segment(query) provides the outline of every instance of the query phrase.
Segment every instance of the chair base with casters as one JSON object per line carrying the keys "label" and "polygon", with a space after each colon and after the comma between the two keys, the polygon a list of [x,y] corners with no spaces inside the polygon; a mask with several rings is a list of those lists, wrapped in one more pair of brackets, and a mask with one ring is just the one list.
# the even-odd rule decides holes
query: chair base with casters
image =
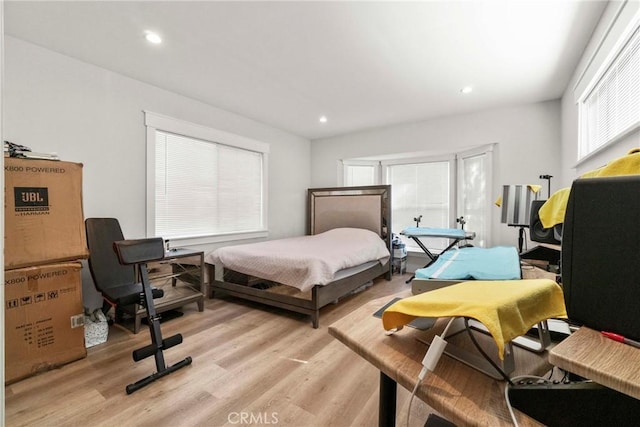
{"label": "chair base with casters", "polygon": [[132,356],[136,362],[154,355],[157,372],[150,375],[132,384],[126,385],[126,393],[130,394],[164,376],[192,363],[192,357],[187,357],[174,365],[166,366],[163,351],[181,343],[183,339],[180,333],[167,338],[163,339],[160,326],[160,317],[156,311],[153,299],[159,297],[155,291],[151,288],[147,268],[147,262],[154,261],[164,258],[165,252],[163,238],[148,238],[150,239],[128,240],[115,241],[113,245],[121,265],[138,265],[138,269],[143,293],[137,293],[141,298],[140,304],[145,307],[147,316],[151,339],[151,344],[133,351]]}

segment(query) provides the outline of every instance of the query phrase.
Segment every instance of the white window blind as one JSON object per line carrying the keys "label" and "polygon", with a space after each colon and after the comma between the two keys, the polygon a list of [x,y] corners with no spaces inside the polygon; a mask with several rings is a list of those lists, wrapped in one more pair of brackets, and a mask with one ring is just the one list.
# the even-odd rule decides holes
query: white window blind
{"label": "white window blind", "polygon": [[353,165],[347,167],[348,174],[347,178],[348,186],[357,186],[374,185],[375,181],[375,168],[372,166],[357,166]]}
{"label": "white window blind", "polygon": [[602,76],[579,104],[581,127],[578,157],[582,159],[602,147],[619,139],[640,126],[640,26],[634,31],[626,44]]}
{"label": "white window blind", "polygon": [[[451,168],[450,161],[433,161],[409,164],[392,164],[387,166],[386,180],[392,187],[392,229],[395,234],[408,227],[416,225],[413,219],[422,215],[420,227],[449,228],[451,215]],[[446,239],[429,239],[428,246],[435,249],[444,249],[447,244]],[[402,238],[409,248],[419,248],[413,240]]]}
{"label": "white window blind", "polygon": [[242,137],[146,112],[147,130],[147,169],[148,180],[147,193],[147,234],[173,240],[185,244],[207,243],[245,238],[266,236],[266,168],[268,145]]}
{"label": "white window blind", "polygon": [[262,219],[262,159],[260,153],[221,145],[169,133],[156,131],[156,188],[155,208],[156,214],[155,235],[167,237],[188,237],[259,230],[263,228]]}
{"label": "white window blind", "polygon": [[379,184],[380,161],[354,161],[348,160],[343,162],[343,186],[360,186],[375,185]]}

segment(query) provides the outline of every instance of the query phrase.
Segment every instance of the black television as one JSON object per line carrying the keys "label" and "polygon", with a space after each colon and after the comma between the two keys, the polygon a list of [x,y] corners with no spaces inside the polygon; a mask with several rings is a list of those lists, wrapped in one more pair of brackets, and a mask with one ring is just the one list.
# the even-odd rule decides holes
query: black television
{"label": "black television", "polygon": [[601,331],[611,331],[635,340],[640,340],[640,231],[640,175],[576,179],[572,185],[564,221],[561,250],[561,275],[567,313],[570,321]]}

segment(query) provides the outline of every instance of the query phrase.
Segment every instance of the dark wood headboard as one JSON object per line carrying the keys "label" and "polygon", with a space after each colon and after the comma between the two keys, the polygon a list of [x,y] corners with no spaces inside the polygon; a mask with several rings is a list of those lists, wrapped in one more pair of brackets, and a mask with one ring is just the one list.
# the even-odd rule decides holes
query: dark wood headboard
{"label": "dark wood headboard", "polygon": [[376,186],[342,187],[326,188],[316,188],[308,189],[307,231],[309,235],[317,234],[334,228],[347,227],[368,229],[377,233],[386,243],[388,248],[391,248],[391,235],[390,231],[391,219],[391,185],[378,185]]}

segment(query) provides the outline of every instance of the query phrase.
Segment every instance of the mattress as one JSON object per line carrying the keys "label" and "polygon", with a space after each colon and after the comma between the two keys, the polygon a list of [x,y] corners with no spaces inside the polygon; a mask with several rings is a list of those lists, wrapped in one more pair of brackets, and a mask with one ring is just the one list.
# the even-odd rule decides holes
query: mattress
{"label": "mattress", "polygon": [[294,287],[302,291],[306,291],[316,285],[325,285],[335,280],[338,272],[372,262],[384,263],[389,259],[390,253],[383,240],[375,232],[357,228],[337,228],[316,235],[295,237],[243,245],[231,246],[217,249],[205,255],[205,262],[264,279]]}

